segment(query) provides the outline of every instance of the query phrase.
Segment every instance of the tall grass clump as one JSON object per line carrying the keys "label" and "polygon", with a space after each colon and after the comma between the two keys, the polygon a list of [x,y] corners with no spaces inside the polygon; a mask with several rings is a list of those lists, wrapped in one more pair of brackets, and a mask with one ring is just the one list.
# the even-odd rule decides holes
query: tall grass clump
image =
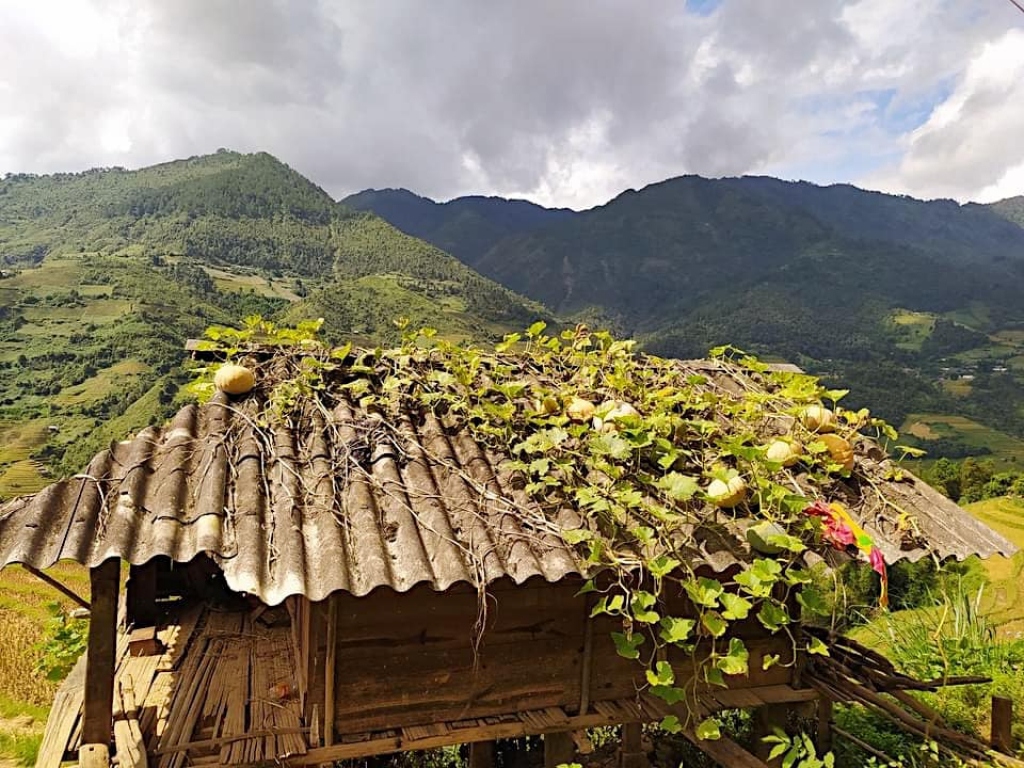
{"label": "tall grass clump", "polygon": [[[870,644],[885,653],[901,671],[922,680],[940,680],[953,677],[979,676],[991,678],[991,683],[943,687],[934,692],[916,693],[924,703],[936,710],[949,726],[987,741],[990,734],[991,696],[996,695],[1009,697],[1017,701],[1024,700],[1024,638],[999,636],[995,626],[982,610],[983,589],[954,588],[945,592],[933,607],[896,612],[874,620],[863,631]],[[1015,743],[1024,744],[1024,708],[1017,707],[1014,713],[1013,732]],[[891,734],[891,729],[880,723],[869,726],[863,721],[860,727]],[[902,744],[893,744],[890,738],[889,748],[903,753]],[[862,720],[871,718],[862,712],[855,717]]]}

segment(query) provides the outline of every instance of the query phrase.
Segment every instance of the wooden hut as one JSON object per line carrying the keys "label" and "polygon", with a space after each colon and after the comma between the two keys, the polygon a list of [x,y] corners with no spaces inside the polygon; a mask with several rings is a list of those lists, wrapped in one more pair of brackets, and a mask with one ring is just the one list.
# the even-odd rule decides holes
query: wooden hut
{"label": "wooden hut", "polygon": [[[712,687],[694,673],[700,651],[664,650],[678,677],[687,679],[688,700],[671,704],[651,694],[643,667],[617,653],[609,635],[623,629],[621,617],[594,613],[595,595],[580,588],[599,574],[558,531],[586,527],[585,515],[571,504],[553,511],[539,507],[500,451],[436,408],[387,413],[360,396],[376,373],[350,356],[331,370],[332,382],[275,411],[271,385],[302,356],[284,353],[249,359],[258,374],[255,391],[233,398],[221,393],[206,404],[185,406],[166,426],[150,428],[98,455],[82,473],[0,508],[0,563],[43,569],[63,559],[91,568],[91,628],[87,654],[57,695],[38,764],[47,768],[77,754],[82,765],[140,766],[310,764],[471,742],[471,765],[489,765],[494,740],[543,733],[547,765],[572,761],[576,734],[591,726],[623,724],[623,766],[642,765],[639,724],[676,714],[684,731],[724,766],[765,764],[727,739],[701,741],[694,732],[695,719],[725,708],[763,708],[766,723],[786,705],[815,700],[822,691],[803,680],[803,646],[786,633],[771,634],[752,616],[729,627],[750,653],[749,670]],[[1012,554],[1014,547],[909,474],[898,480],[877,445],[859,444],[854,473],[837,478],[830,492],[845,500],[890,563],[903,558]],[[690,519],[685,555],[697,573],[725,583],[752,557],[741,516],[705,508]],[[725,399],[765,386],[754,373],[719,360],[677,364],[679,380],[696,381]],[[677,617],[694,614],[685,591],[666,589],[662,598]],[[771,654],[781,662],[764,669],[761,660]]]}

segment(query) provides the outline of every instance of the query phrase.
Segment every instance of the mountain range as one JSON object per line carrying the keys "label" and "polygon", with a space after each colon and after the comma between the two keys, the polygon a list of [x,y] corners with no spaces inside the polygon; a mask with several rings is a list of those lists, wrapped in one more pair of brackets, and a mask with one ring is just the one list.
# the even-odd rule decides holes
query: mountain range
{"label": "mountain range", "polygon": [[102,444],[163,417],[179,396],[183,341],[212,323],[232,323],[253,312],[284,321],[323,316],[327,337],[368,343],[395,339],[397,317],[436,327],[449,338],[496,338],[539,317],[560,323],[587,322],[637,337],[647,349],[675,356],[698,356],[714,345],[732,343],[851,384],[856,398],[896,421],[923,411],[960,414],[1024,436],[1024,199],[983,206],[883,195],[843,185],[824,187],[757,177],[711,180],[690,175],[624,193],[603,206],[581,212],[492,197],[466,197],[440,203],[404,190],[368,190],[339,201],[270,155],[221,152],[132,171],[116,168],[47,176],[6,175],[0,186],[0,495],[33,490],[54,472],[75,471]]}
{"label": "mountain range", "polygon": [[[940,410],[968,414],[1022,434],[1024,427],[1022,384],[1024,321],[1024,197],[987,206],[943,200],[926,201],[862,190],[849,185],[820,186],[765,177],[710,179],[688,175],[626,192],[604,205],[580,213],[531,207],[526,225],[513,228],[494,200],[462,198],[439,204],[402,190],[368,190],[343,200],[343,204],[383,215],[395,226],[446,248],[480,273],[544,304],[562,317],[593,320],[640,339],[646,348],[664,354],[684,357],[701,355],[711,346],[728,343],[786,359],[854,386],[854,398],[901,422],[911,412]],[[970,386],[949,387],[943,380],[970,375]],[[524,209],[522,201],[508,201],[508,208]]]}

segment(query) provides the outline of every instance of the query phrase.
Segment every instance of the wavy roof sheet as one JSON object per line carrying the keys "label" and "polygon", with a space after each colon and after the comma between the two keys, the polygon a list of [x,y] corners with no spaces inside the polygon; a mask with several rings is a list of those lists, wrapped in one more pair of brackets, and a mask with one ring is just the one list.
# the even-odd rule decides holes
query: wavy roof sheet
{"label": "wavy roof sheet", "polygon": [[[259,389],[247,397],[231,401],[221,394],[206,406],[187,405],[163,428],[149,428],[97,455],[83,474],[55,483],[34,496],[12,500],[0,507],[0,566],[20,562],[42,569],[66,558],[91,566],[113,556],[138,565],[160,555],[183,563],[208,552],[222,568],[229,587],[275,605],[291,594],[318,600],[339,589],[363,596],[381,585],[402,592],[424,581],[439,591],[461,581],[479,586],[507,576],[518,584],[536,576],[552,581],[583,572],[582,564],[557,533],[558,527],[576,527],[581,521],[572,508],[547,515],[521,491],[502,463],[507,457],[487,451],[466,433],[449,429],[433,414],[405,414],[398,423],[388,423],[339,394],[328,409],[314,409],[300,420],[259,423],[264,404]],[[873,477],[873,491],[862,494],[853,482],[844,491],[889,561],[934,553],[943,558],[1014,553],[1014,546],[918,480],[894,484],[883,479],[884,458],[871,446],[860,454],[858,472]],[[693,560],[720,572],[748,556],[740,535],[743,522],[719,523],[711,515],[694,527]],[[723,363],[680,363],[680,376],[701,372],[718,386],[734,389],[744,374]],[[895,510],[915,520],[921,536],[911,541],[895,531]]]}

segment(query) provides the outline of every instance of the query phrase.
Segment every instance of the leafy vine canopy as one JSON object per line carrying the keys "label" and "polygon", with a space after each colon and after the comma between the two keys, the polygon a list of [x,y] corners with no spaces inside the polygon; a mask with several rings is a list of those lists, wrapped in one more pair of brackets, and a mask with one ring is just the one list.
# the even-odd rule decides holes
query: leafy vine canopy
{"label": "leafy vine canopy", "polygon": [[[622,627],[612,637],[619,654],[643,663],[651,692],[672,705],[687,700],[687,685],[727,685],[729,676],[748,674],[750,655],[743,641],[729,630],[739,622],[757,621],[768,633],[786,633],[799,651],[828,654],[821,639],[797,632],[799,615],[826,610],[814,591],[800,589],[812,580],[809,562],[814,555],[837,549],[869,562],[885,583],[885,559],[849,509],[866,506],[889,516],[889,528],[912,541],[916,536],[914,520],[886,500],[876,480],[860,468],[861,455],[897,438],[894,429],[865,410],[847,410],[840,403],[846,391],[825,389],[813,376],[767,364],[730,346],[711,350],[710,359],[694,364],[638,354],[632,342],[581,326],[550,334],[542,321],[488,349],[442,339],[432,329],[413,329],[401,323],[402,344],[394,349],[326,346],[317,339],[318,321],[283,330],[255,316],[246,320],[242,329],[210,328],[202,348],[220,353],[221,362],[197,370],[192,392],[202,399],[214,394],[213,375],[221,364],[250,367],[261,402],[257,422],[268,427],[280,421],[300,424],[313,408],[327,414],[340,398],[385,424],[430,411],[451,433],[467,433],[500,461],[501,476],[510,478],[509,507],[523,529],[555,534],[576,556],[595,615],[611,614]],[[679,680],[664,650],[680,649],[693,657],[699,679]],[[709,567],[712,541],[726,541],[732,556],[728,571]],[[688,597],[686,612],[668,609],[669,593]],[[696,727],[702,737],[714,738],[714,720]],[[672,715],[662,725],[679,729],[681,722]],[[899,469],[889,468],[887,480],[898,479]],[[782,660],[766,655],[765,668]]]}

